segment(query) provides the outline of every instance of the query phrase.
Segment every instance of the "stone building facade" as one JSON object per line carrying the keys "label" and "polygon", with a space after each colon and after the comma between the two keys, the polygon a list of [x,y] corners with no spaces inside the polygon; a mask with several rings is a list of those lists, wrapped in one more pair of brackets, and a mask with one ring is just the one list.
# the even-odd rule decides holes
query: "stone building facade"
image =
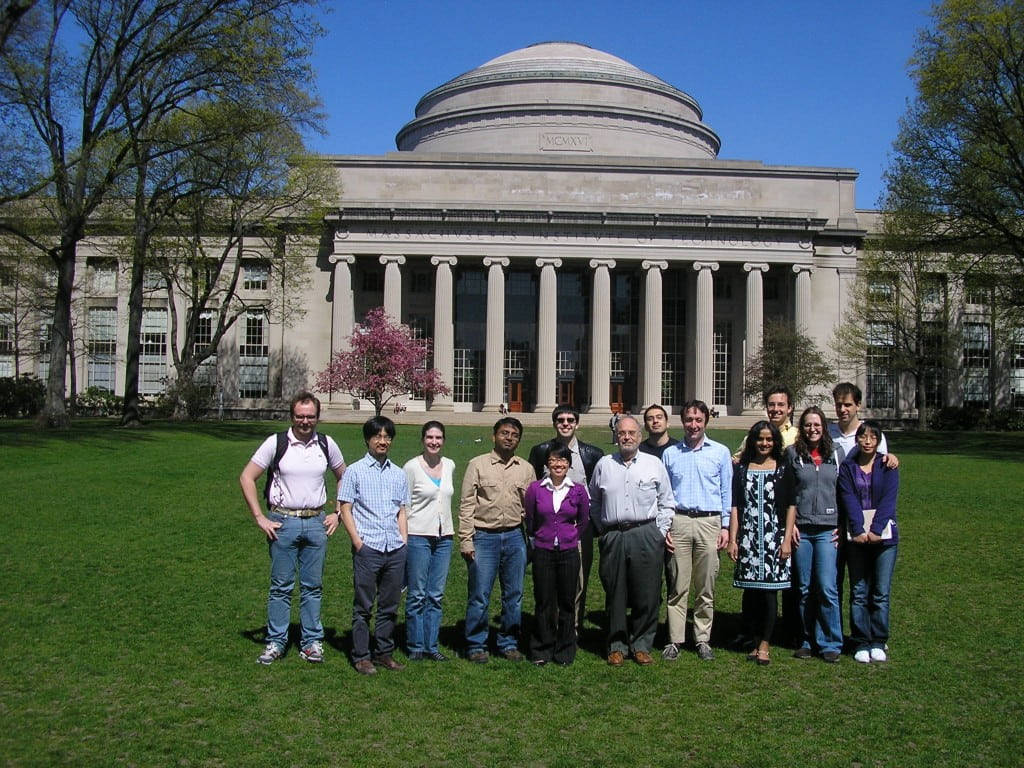
{"label": "stone building facade", "polygon": [[[789,317],[827,351],[834,327],[842,323],[873,214],[855,209],[855,169],[771,165],[717,158],[720,142],[692,96],[614,56],[574,43],[543,43],[505,54],[426,93],[396,139],[398,151],[380,156],[324,155],[338,176],[338,206],[324,218],[318,241],[288,244],[309,252],[301,315],[290,323],[258,306],[276,290],[256,246],[242,272],[251,305],[207,370],[224,403],[251,409],[310,384],[368,309],[379,305],[433,342],[433,363],[453,392],[430,402],[407,401],[412,410],[547,411],[560,401],[597,413],[702,398],[723,413],[740,414],[749,408],[742,395],[745,360],[758,348],[765,318]],[[123,276],[83,252],[83,263],[101,283],[81,308],[87,341],[79,372],[79,382],[120,390],[127,311]],[[169,367],[158,337],[167,332],[166,309],[154,295],[143,322],[152,340],[144,366],[144,391],[157,390]],[[870,378],[870,370],[836,370],[837,379],[858,377],[869,393],[887,385],[885,408],[907,406],[897,383]],[[1024,343],[1009,347],[1007,391],[1024,393]],[[325,392],[329,410],[360,407],[351,397]]]}

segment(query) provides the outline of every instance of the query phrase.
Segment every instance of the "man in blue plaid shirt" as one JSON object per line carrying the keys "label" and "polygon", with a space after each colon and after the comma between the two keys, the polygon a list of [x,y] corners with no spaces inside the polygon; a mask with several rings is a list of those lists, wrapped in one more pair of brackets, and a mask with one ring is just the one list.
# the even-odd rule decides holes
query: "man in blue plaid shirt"
{"label": "man in blue plaid shirt", "polygon": [[[407,510],[409,503],[409,490],[404,470],[390,461],[388,454],[396,432],[394,423],[388,417],[376,416],[362,426],[368,453],[347,470],[339,487],[337,510],[352,542],[354,595],[352,634],[354,667],[360,674],[375,675],[377,666],[399,671],[405,666],[392,658],[395,645],[393,637],[405,566],[407,535]],[[374,652],[371,658],[369,625],[375,599],[378,604],[374,630]]]}

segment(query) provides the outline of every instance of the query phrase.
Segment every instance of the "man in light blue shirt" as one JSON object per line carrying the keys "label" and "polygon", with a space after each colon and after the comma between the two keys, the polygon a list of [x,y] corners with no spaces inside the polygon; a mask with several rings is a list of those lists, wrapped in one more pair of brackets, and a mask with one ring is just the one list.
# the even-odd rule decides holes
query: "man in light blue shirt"
{"label": "man in light blue shirt", "polygon": [[[337,512],[352,541],[354,590],[352,634],[354,667],[361,674],[375,674],[377,664],[393,671],[405,667],[391,657],[395,645],[393,637],[405,566],[407,534],[408,483],[403,469],[391,462],[388,453],[395,435],[395,425],[388,417],[378,416],[363,424],[363,434],[368,450],[365,457],[348,468],[338,489]],[[374,632],[374,653],[371,660],[369,624],[375,600],[378,606]]]}
{"label": "man in light blue shirt", "polygon": [[709,407],[699,399],[683,404],[684,441],[665,450],[662,458],[672,485],[676,508],[670,531],[674,550],[668,563],[669,577],[668,619],[669,641],[661,655],[667,660],[675,660],[685,639],[686,616],[691,582],[695,593],[693,615],[694,639],[698,656],[704,661],[715,658],[710,645],[715,583],[719,568],[719,552],[727,546],[731,506],[732,465],[729,451],[725,446],[706,437],[705,431],[710,415]]}

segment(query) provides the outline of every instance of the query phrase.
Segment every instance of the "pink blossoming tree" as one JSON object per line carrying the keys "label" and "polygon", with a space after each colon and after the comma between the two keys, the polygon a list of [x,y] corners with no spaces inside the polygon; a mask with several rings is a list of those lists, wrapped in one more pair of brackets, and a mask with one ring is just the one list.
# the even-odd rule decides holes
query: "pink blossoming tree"
{"label": "pink blossoming tree", "polygon": [[325,392],[341,392],[369,400],[378,416],[387,404],[399,396],[413,394],[427,398],[451,392],[435,369],[426,367],[430,349],[428,340],[414,338],[411,330],[407,325],[393,323],[382,307],[378,307],[367,313],[364,322],[356,326],[349,340],[349,350],[335,353],[326,369],[317,374],[315,382],[317,390]]}

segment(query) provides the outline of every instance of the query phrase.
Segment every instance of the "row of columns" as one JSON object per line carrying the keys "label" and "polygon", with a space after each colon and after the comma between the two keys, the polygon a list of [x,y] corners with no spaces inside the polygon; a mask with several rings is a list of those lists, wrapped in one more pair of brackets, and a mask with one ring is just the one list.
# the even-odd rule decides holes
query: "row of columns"
{"label": "row of columns", "polygon": [[[587,263],[593,272],[591,311],[590,413],[610,413],[611,345],[611,270],[617,265],[613,259],[595,258]],[[537,383],[535,411],[544,412],[556,406],[557,306],[557,271],[562,265],[561,258],[541,257],[534,261],[540,271],[537,334]],[[483,410],[497,412],[504,401],[505,271],[511,263],[507,257],[485,257],[482,262],[487,270],[487,295],[484,400]],[[667,261],[643,260],[645,299],[643,326],[643,358],[640,370],[640,401],[647,404],[661,400],[662,328],[662,272],[669,267]],[[691,267],[697,272],[695,318],[695,397],[709,403],[713,401],[714,346],[713,273],[719,270],[719,262],[694,261]],[[444,382],[451,388],[454,380],[454,293],[452,269],[458,262],[454,256],[433,256],[429,261],[436,269],[434,316],[434,364]],[[329,260],[334,266],[333,338],[332,349],[339,350],[355,328],[350,266],[356,261],[353,254],[333,254]],[[746,262],[746,354],[751,357],[761,347],[763,328],[763,275],[770,266],[766,263]],[[383,255],[378,260],[385,266],[384,309],[394,319],[401,319],[401,266],[406,262],[403,255]],[[807,328],[811,320],[811,265],[792,265],[795,279],[795,322],[798,327]],[[454,407],[451,394],[434,398],[432,410],[449,411]]]}

